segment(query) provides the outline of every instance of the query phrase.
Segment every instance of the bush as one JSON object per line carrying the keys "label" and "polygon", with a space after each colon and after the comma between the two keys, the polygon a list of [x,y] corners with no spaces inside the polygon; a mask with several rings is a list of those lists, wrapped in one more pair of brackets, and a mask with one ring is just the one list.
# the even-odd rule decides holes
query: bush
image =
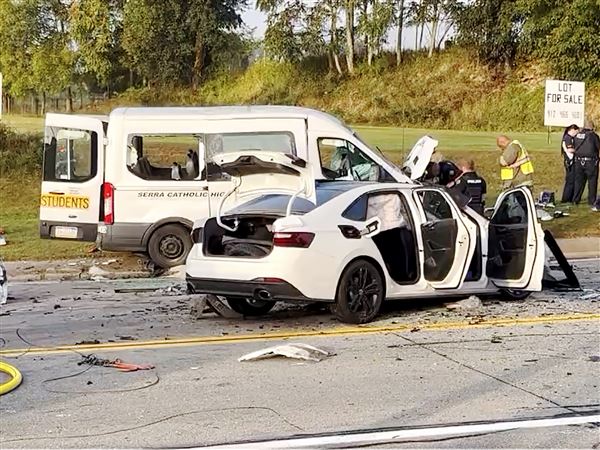
{"label": "bush", "polygon": [[15,174],[21,175],[28,174],[37,174],[41,173],[43,142],[43,137],[38,134],[27,134],[17,133],[4,124],[0,123],[0,176],[5,177]]}
{"label": "bush", "polygon": [[[422,52],[407,52],[401,67],[396,67],[393,54],[381,54],[370,67],[363,63],[357,64],[356,73],[352,76],[328,73],[326,59],[311,58],[300,63],[278,62],[266,59],[259,59],[244,71],[222,73],[205,82],[200,89],[181,88],[161,89],[144,88],[132,89],[102,106],[106,112],[117,105],[187,105],[276,104],[301,105],[331,112],[349,123],[398,126],[422,128],[497,131],[530,131],[543,130],[544,79],[549,76],[549,69],[537,60],[521,60],[511,75],[506,76],[477,61],[470,52],[458,47],[428,57]],[[587,105],[586,114],[600,122],[600,83],[587,83],[586,88]]]}

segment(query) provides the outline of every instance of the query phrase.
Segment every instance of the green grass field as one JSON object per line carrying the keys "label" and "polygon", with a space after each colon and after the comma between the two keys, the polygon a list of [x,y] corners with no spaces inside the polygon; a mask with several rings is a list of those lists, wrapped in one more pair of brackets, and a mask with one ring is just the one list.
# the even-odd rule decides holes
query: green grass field
{"label": "green grass field", "polygon": [[[66,258],[87,256],[85,250],[89,245],[39,239],[38,226],[40,178],[32,177],[24,179],[0,178],[0,226],[6,230],[9,245],[0,248],[0,254],[5,260]],[[379,146],[394,162],[401,163],[408,150],[420,136],[428,134],[440,141],[439,149],[446,158],[454,160],[461,157],[469,157],[475,160],[479,173],[487,179],[489,192],[488,204],[492,204],[500,191],[499,170],[497,162],[499,151],[495,149],[495,138],[498,133],[393,128],[385,127],[355,126],[355,128],[363,139],[373,146]],[[561,157],[558,150],[561,133],[554,132],[549,143],[547,133],[515,133],[508,136],[520,140],[531,152],[535,168],[535,193],[545,190],[554,191],[559,201],[564,174]],[[567,237],[600,235],[600,214],[592,212],[587,205],[566,207],[572,215],[544,223],[544,227],[548,228],[558,237]],[[41,132],[44,120],[36,117],[6,116],[1,119],[22,132]]]}

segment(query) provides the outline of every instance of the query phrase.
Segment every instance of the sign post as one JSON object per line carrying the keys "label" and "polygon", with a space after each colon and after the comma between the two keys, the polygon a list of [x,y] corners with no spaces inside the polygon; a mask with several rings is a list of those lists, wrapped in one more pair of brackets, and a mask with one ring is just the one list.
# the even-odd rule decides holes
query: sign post
{"label": "sign post", "polygon": [[545,110],[544,125],[549,127],[554,126],[566,127],[572,124],[583,126],[585,113],[585,82],[557,80],[546,80],[545,85]]}

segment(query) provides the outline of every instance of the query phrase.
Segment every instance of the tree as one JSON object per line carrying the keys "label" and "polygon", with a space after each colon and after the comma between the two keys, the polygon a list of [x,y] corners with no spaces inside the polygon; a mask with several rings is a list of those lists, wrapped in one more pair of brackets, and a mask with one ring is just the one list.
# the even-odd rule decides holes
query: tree
{"label": "tree", "polygon": [[384,41],[387,32],[394,18],[394,3],[389,0],[372,0],[364,2],[364,9],[359,19],[358,26],[359,31],[363,34],[366,48],[367,48],[367,60],[368,66],[372,64],[373,57],[379,50]]}
{"label": "tree", "polygon": [[69,85],[73,68],[73,54],[70,48],[67,23],[68,16],[66,3],[56,0],[2,0],[0,4],[0,69],[3,73],[10,93],[16,96],[22,96],[26,94],[33,94],[37,104],[37,95],[42,95],[42,105],[41,114],[46,112],[46,93],[59,93]]}
{"label": "tree", "polygon": [[344,0],[345,2],[346,21],[345,25],[346,43],[346,59],[348,71],[350,74],[354,74],[354,44],[355,2],[357,0]]}
{"label": "tree", "polygon": [[457,42],[475,50],[480,60],[487,63],[502,64],[509,69],[516,57],[519,46],[519,30],[522,24],[522,19],[517,7],[517,0],[474,0],[476,1],[460,12],[457,22]]}
{"label": "tree", "polygon": [[241,24],[241,18],[239,11],[245,4],[244,0],[129,0],[124,4],[123,21],[123,46],[129,61],[130,66],[148,82],[152,84],[172,85],[191,83],[195,88],[209,71],[214,50],[223,51],[227,48],[224,43]]}
{"label": "tree", "polygon": [[523,33],[521,45],[521,50],[544,58],[557,77],[578,80],[595,80],[600,79],[600,14],[600,0],[575,0],[568,2],[563,2],[556,0],[520,0],[519,6],[523,19]]}
{"label": "tree", "polygon": [[302,57],[302,43],[299,31],[302,27],[302,23],[306,12],[306,8],[302,0],[257,0],[257,7],[267,14],[267,27],[265,31],[264,42],[265,51],[268,56],[274,59],[282,61],[299,61]]}
{"label": "tree", "polygon": [[123,0],[75,0],[71,5],[69,12],[70,35],[75,43],[80,62],[80,66],[82,73],[92,73],[101,84],[108,87],[111,79],[115,74],[117,67],[120,63],[121,53],[122,17]]}
{"label": "tree", "polygon": [[195,89],[199,85],[211,60],[211,51],[218,47],[223,51],[223,39],[228,37],[231,32],[238,29],[243,24],[239,10],[245,6],[245,0],[190,0],[187,13],[187,25],[193,40],[194,56],[192,71],[192,84]]}
{"label": "tree", "polygon": [[405,13],[405,0],[398,0],[397,7],[397,37],[395,53],[396,53],[396,65],[399,66],[402,61],[402,43],[404,23]]}

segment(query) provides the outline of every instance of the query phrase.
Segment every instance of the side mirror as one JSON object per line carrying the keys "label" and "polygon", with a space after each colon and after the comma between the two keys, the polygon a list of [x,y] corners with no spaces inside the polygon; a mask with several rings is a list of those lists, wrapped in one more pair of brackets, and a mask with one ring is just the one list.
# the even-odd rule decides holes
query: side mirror
{"label": "side mirror", "polygon": [[376,235],[380,232],[381,228],[381,219],[377,217],[375,217],[367,224],[363,230],[361,230],[361,236],[370,237],[372,237]]}

